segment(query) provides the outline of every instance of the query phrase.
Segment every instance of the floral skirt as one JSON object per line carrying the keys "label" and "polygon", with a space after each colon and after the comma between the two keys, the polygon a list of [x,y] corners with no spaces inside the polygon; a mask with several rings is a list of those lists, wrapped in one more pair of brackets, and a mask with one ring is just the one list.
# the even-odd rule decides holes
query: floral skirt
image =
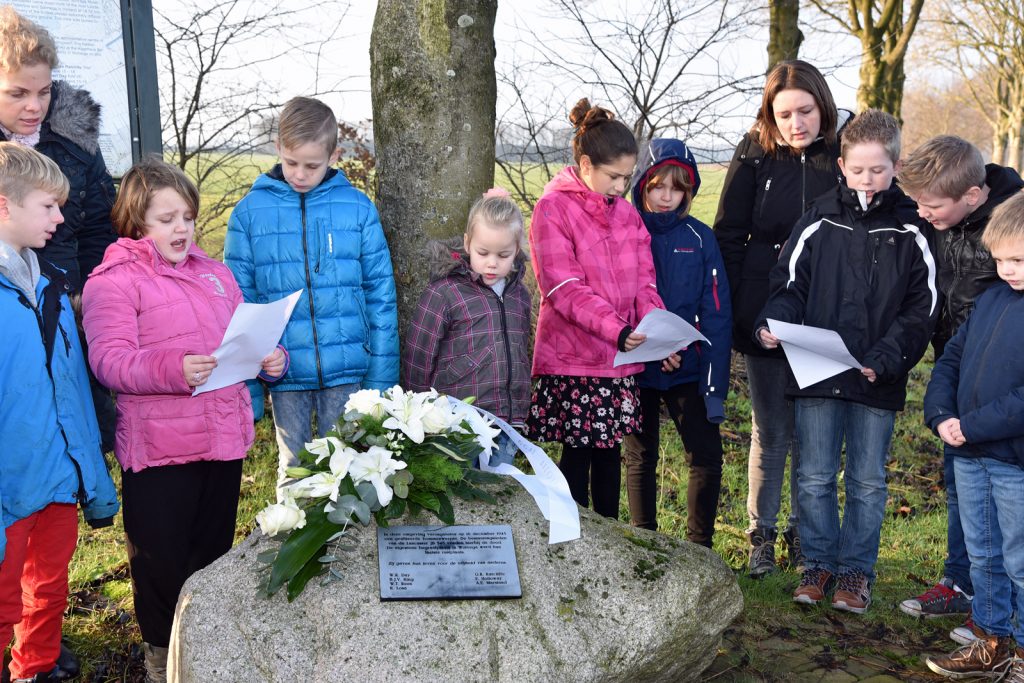
{"label": "floral skirt", "polygon": [[527,434],[532,440],[562,443],[571,447],[586,448],[612,448],[621,442],[627,434],[640,431],[640,407],[639,392],[635,378],[631,376],[619,378],[546,375],[540,377],[533,391],[530,410],[526,422]]}

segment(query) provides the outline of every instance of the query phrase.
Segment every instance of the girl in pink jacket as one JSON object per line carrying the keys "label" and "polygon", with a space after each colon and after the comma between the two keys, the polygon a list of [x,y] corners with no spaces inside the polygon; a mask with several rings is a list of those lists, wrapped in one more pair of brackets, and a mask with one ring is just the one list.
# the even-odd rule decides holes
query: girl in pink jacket
{"label": "girl in pink jacket", "polygon": [[[637,211],[622,197],[637,160],[637,146],[631,131],[608,111],[582,100],[575,105],[569,117],[575,129],[573,147],[576,166],[563,169],[548,185],[534,209],[529,239],[541,300],[535,344],[532,374],[539,379],[533,394],[526,426],[531,439],[563,442],[560,466],[576,502],[585,508],[592,493],[594,510],[607,517],[618,518],[621,473],[620,446],[624,436],[640,429],[639,394],[634,376],[645,368],[642,363],[612,367],[616,350],[634,350],[646,337],[632,331],[647,312],[664,306],[658,295],[649,235]],[[664,362],[675,365],[677,355]]]}
{"label": "girl in pink jacket", "polygon": [[[148,680],[162,680],[174,609],[183,582],[231,548],[233,541],[243,459],[254,440],[253,415],[249,393],[244,382],[192,397],[193,389],[204,384],[218,362],[210,353],[218,346],[242,295],[229,269],[202,252],[193,242],[199,195],[195,185],[177,168],[156,159],[137,164],[124,177],[111,216],[120,238],[107,249],[102,262],[89,277],[83,293],[84,325],[89,345],[89,362],[98,380],[117,394],[116,456],[122,467],[123,511],[136,613],[144,641]],[[280,348],[262,362],[263,375],[272,380],[284,375],[287,357]]]}

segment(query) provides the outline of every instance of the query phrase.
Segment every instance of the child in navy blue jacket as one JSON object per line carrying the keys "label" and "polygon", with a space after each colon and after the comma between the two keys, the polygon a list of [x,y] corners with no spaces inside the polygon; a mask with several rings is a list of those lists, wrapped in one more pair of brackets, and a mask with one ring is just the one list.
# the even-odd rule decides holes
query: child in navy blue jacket
{"label": "child in navy blue jacket", "polygon": [[638,166],[632,199],[652,237],[651,247],[657,275],[657,286],[667,309],[699,329],[711,342],[710,346],[699,342],[679,352],[680,367],[673,368],[669,361],[648,363],[639,378],[642,418],[641,433],[628,436],[625,441],[628,500],[633,525],[656,530],[660,408],[663,401],[683,441],[689,466],[687,539],[711,548],[720,489],[723,453],[719,425],[724,419],[724,404],[729,384],[731,337],[731,299],[719,246],[710,228],[687,213],[701,183],[694,156],[683,142],[673,139],[651,140]]}
{"label": "child in navy blue jacket", "polygon": [[[1024,393],[1024,356],[1019,351],[1024,334],[1024,194],[1019,192],[996,208],[980,241],[991,254],[1001,281],[978,297],[972,314],[960,327],[936,363],[924,401],[924,420],[944,442],[947,455],[952,455],[961,520],[970,563],[970,576],[975,592],[971,605],[975,640],[949,655],[928,658],[927,663],[932,671],[953,678],[999,674],[1012,667],[1011,680],[1024,680],[1024,608]],[[1019,619],[1010,620],[1015,608]],[[1011,590],[1016,585],[1016,605]]]}

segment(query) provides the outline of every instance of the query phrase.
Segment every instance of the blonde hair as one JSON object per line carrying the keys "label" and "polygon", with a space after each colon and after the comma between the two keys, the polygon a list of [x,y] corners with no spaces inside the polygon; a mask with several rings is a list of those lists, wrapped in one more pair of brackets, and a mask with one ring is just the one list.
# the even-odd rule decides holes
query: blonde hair
{"label": "blonde hair", "polygon": [[328,155],[334,154],[338,144],[338,123],[333,111],[325,104],[317,99],[305,97],[295,97],[285,104],[280,117],[278,129],[278,143],[281,148],[294,149],[308,143],[323,143]]}
{"label": "blonde hair", "polygon": [[31,148],[8,142],[0,142],[0,194],[12,202],[20,206],[28,195],[35,190],[40,190],[53,195],[61,205],[67,200],[69,191],[69,182],[54,161]]}
{"label": "blonde hair", "polygon": [[676,164],[664,164],[649,174],[643,189],[643,207],[644,211],[650,211],[648,200],[648,192],[666,183],[673,188],[683,191],[685,195],[677,210],[680,217],[684,217],[688,214],[694,195],[692,178],[688,170]]}
{"label": "blonde hair", "polygon": [[118,194],[111,212],[111,219],[118,235],[132,239],[141,239],[145,233],[145,215],[154,193],[165,188],[172,189],[185,200],[195,219],[199,210],[199,192],[195,185],[181,169],[163,161],[157,157],[149,157],[136,164],[123,176]]}
{"label": "blonde hair", "polygon": [[991,252],[993,248],[1007,241],[1017,241],[1024,240],[1024,193],[1018,192],[994,209],[982,235],[982,245]]}
{"label": "blonde hair", "polygon": [[901,133],[899,123],[892,115],[876,109],[868,109],[856,116],[844,129],[840,140],[841,156],[845,161],[848,151],[855,145],[870,143],[878,143],[883,147],[894,164],[899,160],[901,145]]}
{"label": "blonde hair", "polygon": [[[468,215],[465,236],[466,240],[472,240],[474,229],[479,223],[483,222],[493,227],[506,229],[511,233],[519,253],[526,254],[526,239],[523,215],[518,207],[507,193],[497,194],[497,190],[491,190],[473,204]],[[494,195],[488,196],[493,191]]]}
{"label": "blonde hair", "polygon": [[0,9],[0,71],[11,73],[15,72],[26,66],[33,66],[39,64],[47,64],[51,70],[57,67],[58,61],[55,42],[49,32],[41,26],[22,16],[10,5],[2,5]]}
{"label": "blonde hair", "polygon": [[984,187],[986,174],[985,164],[980,151],[968,141],[952,135],[942,135],[930,139],[918,147],[905,159],[898,177],[901,186],[906,193],[914,195],[926,192],[958,201],[971,187]]}

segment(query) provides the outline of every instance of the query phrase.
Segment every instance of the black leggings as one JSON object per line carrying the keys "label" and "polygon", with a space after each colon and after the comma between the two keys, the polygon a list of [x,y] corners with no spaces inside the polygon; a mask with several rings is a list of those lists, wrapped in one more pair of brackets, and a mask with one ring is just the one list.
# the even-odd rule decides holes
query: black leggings
{"label": "black leggings", "polygon": [[559,467],[567,481],[574,500],[582,507],[589,507],[589,493],[593,498],[593,511],[606,517],[618,519],[621,478],[621,460],[619,444],[612,448],[600,448],[588,447],[580,448],[563,445]]}
{"label": "black leggings", "polygon": [[659,455],[660,406],[663,401],[684,445],[689,472],[687,499],[687,538],[692,542],[711,547],[721,486],[723,451],[719,426],[708,421],[705,405],[696,383],[689,383],[662,390],[640,388],[642,418],[641,433],[628,435],[625,441],[626,483],[631,519],[635,526],[656,530],[657,478],[657,466]]}

